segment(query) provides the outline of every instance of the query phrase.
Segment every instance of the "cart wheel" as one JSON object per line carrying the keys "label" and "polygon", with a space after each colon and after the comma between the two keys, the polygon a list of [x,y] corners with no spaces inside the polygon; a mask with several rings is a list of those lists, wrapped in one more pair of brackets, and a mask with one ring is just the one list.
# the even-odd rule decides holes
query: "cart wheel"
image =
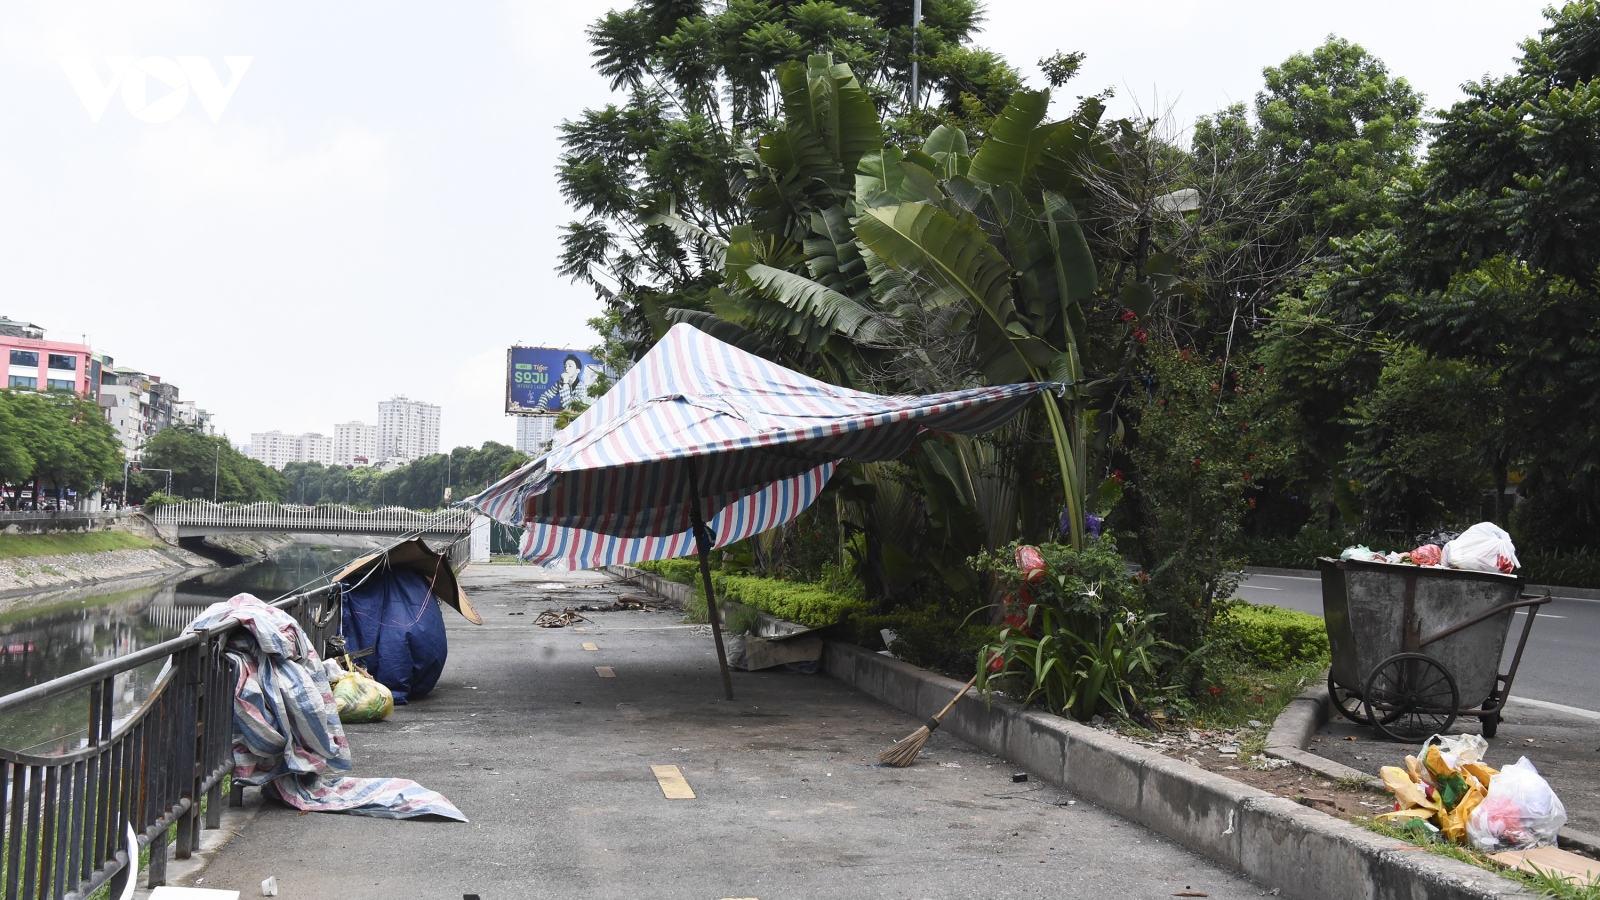
{"label": "cart wheel", "polygon": [[1401,653],[1383,660],[1369,676],[1363,694],[1373,725],[1390,737],[1405,742],[1421,741],[1434,734],[1445,734],[1455,720],[1459,701],[1459,693],[1454,679],[1442,665],[1428,656],[1418,653]]}
{"label": "cart wheel", "polygon": [[1359,725],[1370,725],[1371,721],[1364,704],[1359,696],[1339,685],[1335,682],[1330,671],[1328,678],[1328,693],[1335,707],[1342,716],[1352,722]]}

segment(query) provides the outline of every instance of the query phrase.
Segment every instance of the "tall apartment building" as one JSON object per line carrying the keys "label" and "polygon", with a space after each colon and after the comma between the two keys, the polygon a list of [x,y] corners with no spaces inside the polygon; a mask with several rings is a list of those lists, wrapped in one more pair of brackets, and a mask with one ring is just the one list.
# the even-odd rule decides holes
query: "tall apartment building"
{"label": "tall apartment building", "polygon": [[534,459],[550,451],[554,436],[556,416],[550,415],[526,415],[517,417],[517,430],[514,448]]}
{"label": "tall apartment building", "polygon": [[440,407],[425,402],[409,400],[403,395],[379,403],[378,442],[378,457],[411,461],[439,452]]}
{"label": "tall apartment building", "polygon": [[334,425],[334,441],[333,458],[335,464],[343,466],[364,466],[376,464],[381,458],[378,453],[378,427],[357,421]]}
{"label": "tall apartment building", "polygon": [[290,435],[277,431],[262,433],[252,433],[250,442],[247,448],[247,455],[271,468],[280,470],[290,462],[316,462],[326,465],[332,465],[334,461],[334,439],[317,433]]}

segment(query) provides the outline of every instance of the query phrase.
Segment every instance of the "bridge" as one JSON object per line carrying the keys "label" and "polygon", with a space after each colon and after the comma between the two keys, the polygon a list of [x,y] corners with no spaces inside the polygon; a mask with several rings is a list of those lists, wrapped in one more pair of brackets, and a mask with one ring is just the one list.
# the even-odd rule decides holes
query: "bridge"
{"label": "bridge", "polygon": [[201,500],[185,500],[159,507],[148,514],[162,534],[171,538],[198,537],[229,533],[300,533],[396,536],[453,537],[466,534],[472,527],[475,513],[460,508],[426,512],[397,507],[388,507],[367,511],[336,505],[303,506],[261,502],[248,504],[218,503]]}

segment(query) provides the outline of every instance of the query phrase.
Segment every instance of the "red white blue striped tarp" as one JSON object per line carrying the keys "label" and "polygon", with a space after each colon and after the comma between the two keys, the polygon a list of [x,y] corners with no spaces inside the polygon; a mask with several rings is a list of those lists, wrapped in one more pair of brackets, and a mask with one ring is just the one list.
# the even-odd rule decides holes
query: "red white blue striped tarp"
{"label": "red white blue striped tarp", "polygon": [[921,396],[881,396],[839,387],[803,375],[719,341],[684,323],[675,326],[616,385],[556,436],[552,451],[463,502],[496,519],[529,529],[521,552],[528,562],[579,568],[688,555],[694,549],[687,504],[691,464],[697,468],[700,507],[721,546],[780,525],[798,515],[814,500],[840,460],[881,461],[900,456],[923,428],[968,435],[990,431],[1014,417],[1036,393],[1055,387],[1047,382],[1003,385]]}

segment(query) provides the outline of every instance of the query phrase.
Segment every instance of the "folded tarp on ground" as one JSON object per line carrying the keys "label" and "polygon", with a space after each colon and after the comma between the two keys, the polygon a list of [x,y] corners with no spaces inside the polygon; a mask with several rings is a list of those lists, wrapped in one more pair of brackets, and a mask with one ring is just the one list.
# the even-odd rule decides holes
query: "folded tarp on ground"
{"label": "folded tarp on ground", "polygon": [[375,817],[400,818],[434,815],[466,821],[460,811],[441,795],[404,778],[355,778],[338,774],[352,769],[350,752],[321,659],[293,617],[247,593],[209,606],[189,627],[194,630],[210,629],[234,620],[244,626],[229,639],[226,651],[239,668],[235,691],[233,737],[234,777],[239,783],[269,787],[287,804],[305,811],[346,812]]}

